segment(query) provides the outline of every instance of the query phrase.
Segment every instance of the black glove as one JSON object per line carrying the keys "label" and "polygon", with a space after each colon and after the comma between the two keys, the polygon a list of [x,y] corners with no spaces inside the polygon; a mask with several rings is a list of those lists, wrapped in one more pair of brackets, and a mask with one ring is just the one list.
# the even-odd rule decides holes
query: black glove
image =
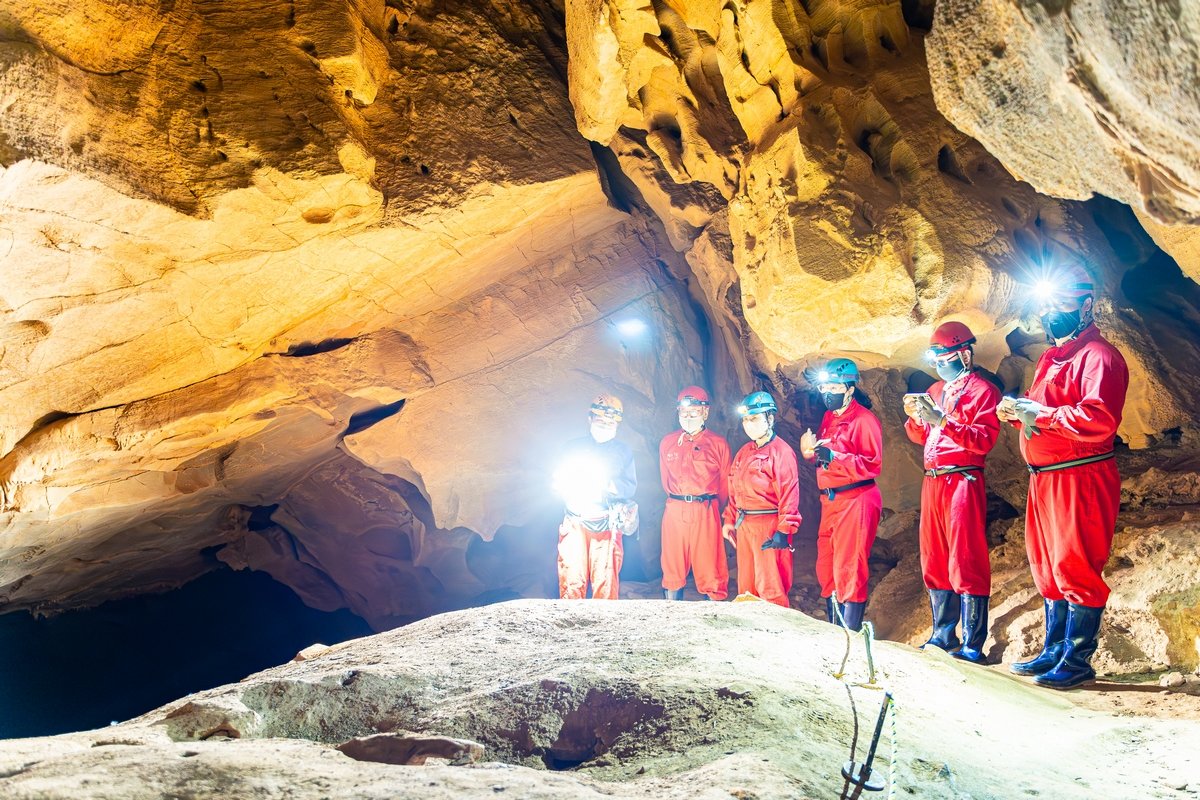
{"label": "black glove", "polygon": [[786,549],[790,551],[794,550],[790,544],[788,534],[776,530],[768,540],[764,541],[760,549],[764,551],[774,549]]}
{"label": "black glove", "polygon": [[827,468],[833,459],[833,452],[828,446],[822,445],[818,445],[814,450],[816,461],[819,466]]}

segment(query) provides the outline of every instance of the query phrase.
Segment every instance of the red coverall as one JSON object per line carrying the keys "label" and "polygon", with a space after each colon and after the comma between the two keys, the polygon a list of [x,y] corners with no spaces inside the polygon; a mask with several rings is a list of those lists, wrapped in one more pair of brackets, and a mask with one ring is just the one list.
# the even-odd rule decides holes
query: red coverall
{"label": "red coverall", "polygon": [[[663,488],[668,495],[662,523],[662,587],[668,590],[683,589],[689,570],[694,571],[697,590],[713,600],[724,600],[728,593],[728,568],[721,531],[720,510],[728,499],[728,476],[731,463],[730,447],[725,439],[705,428],[692,437],[680,429],[664,437],[660,444],[660,471]],[[714,495],[713,499],[698,501],[678,500],[669,495],[686,496]]]}
{"label": "red coverall", "polygon": [[734,525],[738,524],[739,511],[773,509],[775,514],[745,515],[737,529],[736,538],[738,593],[748,593],[785,607],[789,607],[788,593],[792,584],[793,570],[792,551],[785,549],[762,550],[761,546],[776,530],[786,533],[790,540],[802,521],[798,506],[798,466],[795,451],[775,435],[761,448],[752,441],[742,447],[734,459],[730,470],[729,485],[730,501],[724,512],[724,523]]}
{"label": "red coverall", "polygon": [[990,596],[991,576],[986,534],[986,492],[982,468],[987,454],[994,445],[1001,425],[996,413],[1001,391],[975,371],[946,384],[942,380],[930,387],[929,394],[937,406],[947,415],[942,426],[933,428],[923,420],[910,418],[905,423],[906,432],[913,442],[924,445],[924,469],[929,470],[968,466],[980,467],[975,471],[925,477],[922,488],[920,534],[921,563],[926,589],[950,590],[959,595]]}
{"label": "red coverall", "polygon": [[[836,588],[838,602],[866,602],[868,590],[868,559],[876,534],[882,507],[881,495],[877,484],[837,493],[832,501],[826,492],[821,493],[822,516],[819,528],[816,570],[822,596],[828,598]],[[828,468],[817,467],[817,485],[821,491],[879,477],[882,460],[882,435],[880,422],[873,413],[852,398],[848,408],[839,416],[827,410],[820,426],[818,439],[829,439],[828,447],[837,454]]]}
{"label": "red coverall", "polygon": [[[1110,591],[1101,574],[1111,549],[1120,497],[1120,481],[1116,461],[1111,460],[1031,475],[1027,505],[1026,540],[1029,561],[1036,586],[1044,598],[1093,607],[1105,607]],[[1039,467],[1112,451],[1128,388],[1128,370],[1122,355],[1092,325],[1070,342],[1047,349],[1039,359],[1027,397],[1049,408],[1036,417],[1035,424],[1041,433],[1021,438],[1021,451],[1028,464]]]}
{"label": "red coverall", "polygon": [[624,442],[614,439],[599,445],[589,436],[568,443],[563,461],[568,464],[573,457],[585,456],[602,465],[606,478],[611,481],[612,488],[594,504],[579,508],[568,507],[559,531],[558,564],[560,595],[561,599],[585,599],[590,581],[593,599],[618,599],[619,573],[623,560],[622,533],[608,529],[607,516],[612,504],[633,499],[636,488],[636,474],[632,450]]}

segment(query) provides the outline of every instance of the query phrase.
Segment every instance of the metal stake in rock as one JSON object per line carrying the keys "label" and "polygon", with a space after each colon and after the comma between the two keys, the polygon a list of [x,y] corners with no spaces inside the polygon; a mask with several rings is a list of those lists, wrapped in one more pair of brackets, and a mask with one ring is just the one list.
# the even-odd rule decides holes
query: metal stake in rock
{"label": "metal stake in rock", "polygon": [[847,781],[868,791],[876,792],[881,791],[886,787],[886,781],[881,777],[873,776],[871,767],[887,714],[892,702],[892,694],[886,691],[873,736],[865,761],[860,765],[853,761],[846,761],[842,769],[842,775]]}

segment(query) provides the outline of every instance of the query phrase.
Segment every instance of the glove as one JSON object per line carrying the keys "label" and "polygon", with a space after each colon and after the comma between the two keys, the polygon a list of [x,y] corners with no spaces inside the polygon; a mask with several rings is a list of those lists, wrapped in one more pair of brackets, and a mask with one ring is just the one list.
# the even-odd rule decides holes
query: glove
{"label": "glove", "polygon": [[932,427],[940,427],[945,416],[944,412],[930,401],[922,397],[917,401],[915,410],[917,417]]}
{"label": "glove", "polygon": [[1027,440],[1040,432],[1035,423],[1037,415],[1048,408],[1028,398],[1018,398],[1013,404],[1016,417],[1022,424],[1024,434]]}
{"label": "glove", "polygon": [[780,531],[775,531],[772,536],[763,543],[760,549],[764,551],[773,549],[794,551],[794,549],[790,544],[788,535]]}
{"label": "glove", "polygon": [[814,450],[816,461],[819,466],[827,469],[834,457],[834,452],[827,445],[819,445]]}

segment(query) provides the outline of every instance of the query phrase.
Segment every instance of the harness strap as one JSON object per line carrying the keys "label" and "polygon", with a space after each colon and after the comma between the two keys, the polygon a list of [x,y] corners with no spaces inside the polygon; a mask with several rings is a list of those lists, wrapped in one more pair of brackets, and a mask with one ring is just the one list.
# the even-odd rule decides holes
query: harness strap
{"label": "harness strap", "polygon": [[1044,472],[1057,471],[1088,464],[1101,462],[1115,458],[1115,451],[1110,451],[1107,453],[1060,462],[1043,466],[1037,466],[1027,463],[1027,467],[1030,473],[1035,475]]}
{"label": "harness strap", "polygon": [[778,509],[737,509],[737,515],[734,525],[735,529],[739,528],[746,516],[775,515],[779,515]]}
{"label": "harness strap", "polygon": [[[953,474],[964,473],[975,471],[982,471],[982,467],[976,466],[949,466],[925,470],[924,474],[929,477],[936,477]],[[968,479],[974,480],[973,476],[967,475]]]}
{"label": "harness strap", "polygon": [[822,493],[831,501],[835,500],[836,495],[840,493],[859,488],[875,485],[877,481],[873,478],[855,482],[841,486],[824,488],[819,490]]}

